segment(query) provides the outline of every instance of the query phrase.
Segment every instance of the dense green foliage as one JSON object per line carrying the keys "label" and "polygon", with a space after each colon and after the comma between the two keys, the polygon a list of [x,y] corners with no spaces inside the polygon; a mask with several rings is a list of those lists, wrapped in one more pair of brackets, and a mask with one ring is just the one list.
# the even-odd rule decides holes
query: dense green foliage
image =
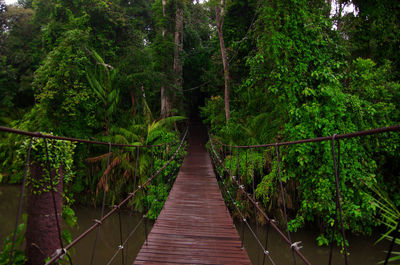
{"label": "dense green foliage", "polygon": [[[60,0],[21,0],[19,5],[7,6],[0,1],[0,124],[32,131],[51,131],[55,134],[134,145],[159,144],[178,141],[180,116],[166,118],[161,112],[162,87],[171,102],[170,114],[197,117],[199,113],[217,139],[227,144],[259,144],[325,136],[393,125],[400,123],[400,56],[399,52],[400,28],[399,1],[335,1],[338,13],[324,0],[286,0],[280,1],[226,0],[223,32],[230,70],[230,121],[225,121],[224,102],[224,77],[214,8],[218,1],[167,0],[163,7],[163,1],[91,0],[64,1]],[[388,134],[341,141],[341,190],[345,228],[351,232],[369,234],[379,223],[379,210],[371,199],[369,186],[377,185],[388,194],[396,207],[400,206],[399,134]],[[320,231],[317,242],[322,245],[328,243],[328,231],[335,221],[335,187],[331,144],[327,142],[280,147],[282,175],[285,186],[291,231],[310,225],[318,226]],[[108,189],[107,203],[115,203],[163,165],[171,151],[160,147],[152,149],[113,148],[109,154],[106,146],[77,145],[72,158],[75,177],[67,187],[81,203],[99,204],[103,188]],[[226,166],[233,168],[250,192],[254,176],[257,197],[269,214],[278,220],[283,220],[279,194],[275,148],[250,151],[224,150]],[[151,218],[157,217],[179,163],[174,163],[132,203],[139,210],[148,211]],[[0,134],[0,182],[18,183],[21,179],[21,162],[14,149],[25,141],[23,137]],[[177,44],[178,28],[178,9],[183,12],[183,44]],[[346,14],[341,11],[345,5],[354,7],[355,12]],[[183,68],[181,75],[174,67],[178,62]],[[343,241],[337,232],[336,242]],[[109,177],[106,186],[105,171]],[[248,206],[239,200],[244,209]]]}
{"label": "dense green foliage", "polygon": [[[333,30],[333,24],[339,17],[329,17],[330,7],[323,1],[288,1],[269,1],[260,4],[255,12],[256,20],[250,31],[251,41],[245,41],[239,48],[232,44],[237,50],[248,52],[241,57],[246,63],[244,74],[234,88],[233,104],[231,121],[225,122],[222,93],[214,94],[202,110],[203,116],[221,142],[232,144],[257,144],[327,136],[398,124],[400,120],[399,96],[400,90],[396,62],[398,58],[395,52],[386,53],[391,45],[396,45],[396,40],[389,39],[384,45],[382,35],[368,34],[369,42],[375,44],[373,52],[368,54],[358,52],[366,47],[364,36],[358,30],[370,28],[369,24],[360,17],[351,14],[341,17],[339,29]],[[376,206],[372,203],[368,186],[377,183],[390,193],[395,203],[399,207],[398,176],[399,146],[399,135],[390,133],[390,137],[380,136],[346,140],[341,142],[341,190],[345,228],[355,233],[370,233],[378,223]],[[335,187],[332,154],[330,143],[315,143],[280,148],[286,196],[289,205],[290,229],[295,231],[307,224],[317,224],[320,228],[319,244],[328,244],[327,232],[337,219],[335,215]],[[275,149],[256,152],[262,157],[264,168],[255,174],[258,185],[256,195],[279,221],[284,219],[279,209],[282,205],[279,195]],[[243,164],[248,154],[234,150],[225,160],[227,166],[232,162],[236,173],[236,161],[240,161],[239,176],[245,179],[249,174],[244,172],[249,168]],[[364,16],[362,12],[378,12],[375,8],[354,1],[357,10]],[[235,17],[235,10],[240,1],[233,1],[227,14]],[[390,23],[390,28],[399,28],[397,17],[374,29]],[[395,3],[388,1],[381,5],[382,12]],[[376,20],[383,18],[382,13],[374,13]],[[352,23],[357,23],[357,30],[351,28]],[[340,242],[341,238],[338,233],[335,238]],[[388,34],[398,34],[396,30]],[[245,40],[249,35],[242,34]]]}
{"label": "dense green foliage", "polygon": [[[10,258],[10,253],[12,245],[12,238],[13,234],[10,234],[9,236],[5,238],[3,243],[4,243],[2,250],[0,253],[0,264],[9,264]],[[24,230],[26,225],[23,223],[18,226],[17,230],[17,234],[16,241],[15,243],[17,247],[22,246],[22,245],[24,241]],[[26,260],[24,252],[18,249],[13,253],[15,253],[13,257],[13,264],[18,264],[18,265],[27,263],[26,262]]]}
{"label": "dense green foliage", "polygon": [[[170,81],[172,76],[159,65],[168,64],[174,53],[166,55],[168,60],[159,55],[165,45],[173,46],[173,42],[157,43],[160,34],[157,24],[160,17],[155,1],[134,1],[114,0],[94,1],[22,0],[18,4],[7,6],[0,0],[0,125],[31,131],[51,131],[56,135],[134,145],[161,145],[153,148],[114,147],[109,154],[106,146],[90,145],[48,140],[50,164],[53,170],[62,166],[64,175],[64,203],[62,215],[66,225],[73,226],[77,221],[71,204],[99,205],[103,198],[103,188],[106,192],[106,204],[111,205],[119,202],[166,164],[179,145],[184,117],[176,116],[160,119],[160,84]],[[185,152],[185,144],[174,162],[167,166],[162,174],[132,200],[128,206],[147,213],[148,218],[156,218],[166,198]],[[11,134],[0,134],[0,183],[21,183],[29,140],[25,137]],[[31,162],[47,167],[47,160],[42,139],[34,139]],[[33,184],[35,193],[50,192],[48,173],[38,182],[28,178],[28,184]],[[8,259],[10,244],[8,238],[1,254],[2,263]],[[173,32],[174,4],[170,2],[170,27]],[[71,234],[65,229],[62,235],[66,243],[71,241]],[[107,157],[111,160],[107,166]]]}

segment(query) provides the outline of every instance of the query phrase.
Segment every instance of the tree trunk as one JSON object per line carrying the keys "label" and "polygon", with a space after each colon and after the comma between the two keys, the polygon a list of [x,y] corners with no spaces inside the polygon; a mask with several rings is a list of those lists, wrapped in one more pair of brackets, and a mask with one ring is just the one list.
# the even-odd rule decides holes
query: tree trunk
{"label": "tree trunk", "polygon": [[164,118],[168,117],[169,116],[171,112],[171,108],[170,97],[168,94],[164,85],[162,85],[161,88],[161,117]]}
{"label": "tree trunk", "polygon": [[[165,20],[166,14],[166,0],[162,0],[162,5],[163,17]],[[162,37],[165,38],[165,34],[166,30],[165,26],[163,26],[162,33]]]}
{"label": "tree trunk", "polygon": [[182,72],[182,64],[181,60],[183,49],[183,22],[184,24],[183,10],[179,3],[178,5],[177,3],[176,8],[175,24],[174,53],[174,59],[173,68],[175,76],[175,90],[181,92],[182,88],[182,79],[183,81]]}
{"label": "tree trunk", "polygon": [[[52,191],[46,191],[44,187],[38,188],[33,186],[31,182],[28,186],[28,199],[27,212],[28,216],[26,236],[26,250],[27,264],[30,265],[44,264],[46,258],[50,257],[56,250],[61,248],[59,239],[52,195]],[[58,220],[61,222],[62,205],[63,177],[62,167],[59,167],[59,182],[55,187],[57,191],[54,192],[58,216]],[[38,182],[44,178],[45,174],[43,169],[40,165],[34,164],[30,166],[31,179]],[[55,170],[51,172],[53,178],[58,177]],[[50,183],[46,183],[43,185],[50,185]]]}
{"label": "tree trunk", "polygon": [[221,10],[217,4],[215,8],[216,18],[217,29],[219,38],[221,54],[223,65],[224,70],[225,88],[224,93],[225,111],[226,121],[229,121],[230,117],[229,95],[230,91],[230,80],[229,67],[229,63],[227,59],[226,51],[223,36],[223,30],[224,10],[225,4],[224,0],[221,0]]}
{"label": "tree trunk", "polygon": [[[170,115],[171,109],[171,98],[169,94],[165,85],[166,84],[162,84],[161,87],[161,117],[164,118],[168,117]],[[166,8],[167,2],[166,0],[162,0],[162,5],[163,17],[165,20],[166,16]],[[165,40],[166,28],[165,24],[164,26],[163,24],[162,33],[163,40]],[[167,67],[168,66],[164,65],[164,73],[167,73]]]}

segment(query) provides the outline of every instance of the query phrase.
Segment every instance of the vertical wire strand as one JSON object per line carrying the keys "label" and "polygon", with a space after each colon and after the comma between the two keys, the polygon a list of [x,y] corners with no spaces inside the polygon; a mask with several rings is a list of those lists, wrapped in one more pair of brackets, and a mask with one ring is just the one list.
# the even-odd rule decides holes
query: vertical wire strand
{"label": "vertical wire strand", "polygon": [[[251,150],[251,168],[252,186],[253,200],[255,201],[255,185],[254,166],[254,151],[252,147]],[[258,215],[257,208],[254,204],[254,213],[255,217],[256,231],[257,237],[259,237],[259,229],[257,217]],[[257,264],[261,263],[260,262],[260,246],[258,246],[257,249]]]}
{"label": "vertical wire strand", "polygon": [[[271,221],[272,223],[273,221],[272,219],[268,221],[267,231],[266,234],[265,249],[268,249],[269,234],[271,225]],[[261,153],[261,157],[260,161],[259,172],[262,179],[263,176],[263,158],[264,156],[262,150]],[[263,258],[263,265],[265,265],[265,258],[267,255],[268,254],[264,253]]]}
{"label": "vertical wire strand", "polygon": [[123,238],[122,226],[121,215],[120,209],[118,207],[118,214],[119,224],[120,240],[120,244],[119,248],[121,249],[121,264],[124,265],[125,261],[124,263],[125,258],[124,255]]}
{"label": "vertical wire strand", "polygon": [[[265,245],[265,249],[268,249],[268,243],[269,235],[270,227],[270,223],[268,223],[266,234]],[[263,265],[265,265],[265,259],[266,255],[264,252],[263,259]]]}
{"label": "vertical wire strand", "polygon": [[241,249],[244,249],[245,232],[244,234],[245,231],[245,224],[244,226],[246,219],[242,218],[241,228],[242,236],[241,245]]}
{"label": "vertical wire strand", "polygon": [[347,256],[347,252],[346,239],[344,226],[341,206],[340,199],[341,198],[339,185],[340,179],[339,181],[339,176],[340,170],[339,172],[340,162],[340,141],[341,140],[337,139],[338,143],[338,159],[336,159],[335,144],[336,139],[336,135],[335,133],[332,137],[331,146],[332,144],[332,156],[334,164],[335,177],[336,189],[336,195],[337,207],[339,212],[339,216],[341,225],[341,230],[343,239],[344,257],[345,265],[349,264],[348,263]]}
{"label": "vertical wire strand", "polygon": [[[126,265],[129,258],[129,250],[128,252],[129,244],[129,238],[127,238],[126,241],[126,246],[124,248],[126,251],[126,255],[124,265]],[[128,229],[130,229],[130,225],[128,224],[130,224],[129,220],[132,218],[133,220],[133,216],[132,209],[131,207],[129,211],[129,216],[127,226]]]}
{"label": "vertical wire strand", "polygon": [[15,245],[17,234],[18,227],[19,223],[19,220],[22,214],[22,207],[23,197],[25,192],[25,188],[27,176],[29,168],[30,155],[32,146],[33,139],[31,136],[30,141],[30,142],[28,146],[27,156],[25,170],[22,183],[21,186],[21,190],[19,198],[18,208],[13,236],[11,248],[10,252],[9,265],[12,265],[13,257],[13,253]]}
{"label": "vertical wire strand", "polygon": [[[278,144],[275,144],[275,148],[277,163],[278,174],[280,186],[282,202],[283,204],[285,219],[287,228],[287,232],[288,238],[292,245],[291,232],[290,234],[288,219],[286,205],[286,201],[283,186],[281,173],[280,164],[279,148]],[[293,261],[295,265],[297,264],[296,259],[296,258],[293,247],[291,247],[293,259]]]}
{"label": "vertical wire strand", "polygon": [[[44,141],[46,153],[47,167],[49,175],[51,191],[53,204],[54,211],[56,222],[58,235],[61,249],[65,255],[65,252],[62,239],[62,235],[58,214],[57,206],[54,191],[55,187],[54,186],[54,180],[51,173],[51,167],[49,155],[48,147],[46,138],[44,138]],[[60,191],[61,193],[64,191]]]}
{"label": "vertical wire strand", "polygon": [[335,218],[331,233],[330,245],[329,260],[328,264],[330,265],[332,264],[333,252],[334,240],[335,236],[335,232],[337,228],[337,224],[336,226],[337,221],[338,209],[337,200],[335,200],[336,207],[335,208],[335,213],[334,218]]}
{"label": "vertical wire strand", "polygon": [[107,172],[110,163],[111,151],[111,143],[108,143],[108,150],[107,163],[105,178],[105,183],[103,191],[102,205],[100,218],[99,223],[99,225],[96,232],[96,235],[93,247],[90,261],[90,265],[92,265],[94,261],[95,254],[98,240],[100,231],[101,229],[101,219],[103,218],[104,214],[105,205],[107,188],[108,182],[108,170]]}
{"label": "vertical wire strand", "polygon": [[[133,190],[137,189],[136,188],[137,178],[137,172],[139,156],[139,147],[136,147],[135,150],[135,162],[134,177],[134,181]],[[134,216],[132,214],[133,205],[130,212],[130,217]],[[127,243],[127,248],[126,246],[127,250],[129,245],[129,240]],[[128,257],[125,260],[125,264],[127,263]],[[128,256],[128,249],[126,252]]]}

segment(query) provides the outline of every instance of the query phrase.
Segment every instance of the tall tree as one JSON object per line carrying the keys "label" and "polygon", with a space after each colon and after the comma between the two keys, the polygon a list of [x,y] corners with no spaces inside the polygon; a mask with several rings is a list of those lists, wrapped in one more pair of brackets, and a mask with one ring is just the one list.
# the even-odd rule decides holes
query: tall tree
{"label": "tall tree", "polygon": [[[167,90],[166,85],[168,84],[163,83],[160,88],[161,92],[161,116],[164,118],[168,116],[170,114],[171,110],[171,98]],[[167,2],[166,0],[162,0],[162,21],[163,19],[162,28],[162,41],[165,42],[166,40],[167,26],[166,24],[168,20],[166,11],[167,7]],[[167,68],[168,66],[164,61],[163,66],[164,73],[167,72]]]}
{"label": "tall tree", "polygon": [[224,71],[224,76],[225,84],[224,95],[225,113],[226,121],[229,121],[230,117],[230,103],[229,98],[230,88],[230,84],[229,63],[227,57],[226,51],[223,34],[224,19],[225,11],[225,0],[221,0],[220,7],[217,3],[215,9],[216,18],[216,22],[219,40],[220,44],[220,48],[223,65]]}
{"label": "tall tree", "polygon": [[6,25],[2,28],[6,30],[1,34],[0,43],[0,87],[2,88],[0,92],[0,104],[1,112],[9,117],[17,118],[23,114],[24,110],[30,107],[34,104],[33,90],[31,84],[33,78],[33,74],[44,54],[40,53],[40,27],[32,23],[33,10],[15,5],[9,5],[5,14]]}
{"label": "tall tree", "polygon": [[183,2],[176,0],[175,3],[175,23],[174,46],[174,62],[173,66],[175,77],[175,91],[181,94],[182,88],[182,81],[183,83],[182,74],[182,63],[183,41],[183,30],[184,26],[183,6]]}
{"label": "tall tree", "polygon": [[346,3],[352,3],[357,11],[356,15],[351,14],[344,18],[343,24],[345,23],[343,31],[347,36],[351,54],[352,52],[352,59],[359,57],[370,58],[382,66],[388,59],[393,63],[393,68],[396,78],[400,79],[400,2],[391,0],[371,1],[373,0],[347,0]]}

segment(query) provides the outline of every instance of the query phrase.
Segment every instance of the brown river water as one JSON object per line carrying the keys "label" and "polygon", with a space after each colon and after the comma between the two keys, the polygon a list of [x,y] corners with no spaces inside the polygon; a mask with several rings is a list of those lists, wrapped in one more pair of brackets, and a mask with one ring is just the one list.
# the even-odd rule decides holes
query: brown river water
{"label": "brown river water", "polygon": [[[385,259],[385,252],[389,246],[388,242],[382,242],[375,245],[375,241],[379,238],[379,234],[377,233],[372,236],[360,236],[348,235],[350,246],[349,264],[354,265],[365,265],[374,264]],[[119,223],[118,214],[111,217],[101,226],[94,264],[106,264],[114,254],[120,244]],[[20,186],[0,185],[0,229],[1,249],[3,244],[3,240],[7,235],[11,233],[15,223]],[[293,241],[302,241],[302,247],[301,252],[307,257],[312,264],[328,264],[329,247],[318,247],[315,240],[317,236],[317,231],[301,231],[292,234]],[[288,246],[271,228],[269,233],[268,248],[271,257],[276,264],[293,264],[293,258]],[[95,238],[95,230],[90,235],[78,243],[71,253],[74,265],[80,264],[85,265],[89,263]],[[78,207],[74,209],[78,218],[78,227],[71,230],[74,238],[93,224],[93,219],[98,219],[100,214],[100,208],[90,208]],[[139,251],[145,239],[145,227],[143,222],[124,248],[125,259],[127,259],[127,264],[131,264]],[[257,243],[248,229],[245,229],[245,247],[253,264],[263,264],[262,251],[258,250]],[[123,238],[134,228],[141,218],[140,214],[125,211],[121,214],[122,226]],[[338,248],[334,249],[333,264],[344,264],[344,259]],[[265,226],[259,229],[261,242],[265,243],[266,231]],[[111,264],[121,264],[121,255],[119,253]],[[237,223],[237,229],[241,235],[241,225]],[[152,222],[148,221],[148,230],[150,230]],[[301,260],[297,258],[297,264],[304,264]],[[266,258],[265,264],[271,264]],[[252,226],[255,232],[255,227]]]}

